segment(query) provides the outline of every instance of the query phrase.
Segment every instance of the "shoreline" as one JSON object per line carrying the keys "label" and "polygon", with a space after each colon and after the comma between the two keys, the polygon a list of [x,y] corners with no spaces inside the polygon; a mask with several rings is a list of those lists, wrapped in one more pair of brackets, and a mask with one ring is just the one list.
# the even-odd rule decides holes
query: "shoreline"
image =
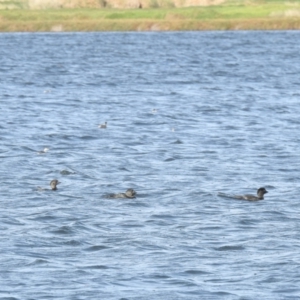
{"label": "shoreline", "polygon": [[276,2],[276,6],[268,5],[247,6],[235,5],[186,8],[160,9],[136,9],[130,10],[108,9],[68,9],[46,10],[0,10],[0,32],[81,32],[102,31],[106,32],[113,31],[182,31],[227,30],[300,30],[300,6],[295,8],[286,7],[284,3],[280,6]]}
{"label": "shoreline", "polygon": [[300,30],[300,20],[291,20],[283,22],[281,20],[277,21],[275,20],[271,22],[267,20],[244,20],[240,21],[226,20],[215,20],[217,21],[199,22],[154,22],[150,21],[134,22],[127,22],[125,25],[124,22],[102,22],[98,24],[90,24],[86,22],[80,26],[69,22],[61,22],[57,23],[47,22],[40,23],[12,24],[0,24],[0,33],[27,32],[51,32],[55,33],[64,32],[150,32],[160,31],[164,32],[181,31],[222,31],[265,30]]}

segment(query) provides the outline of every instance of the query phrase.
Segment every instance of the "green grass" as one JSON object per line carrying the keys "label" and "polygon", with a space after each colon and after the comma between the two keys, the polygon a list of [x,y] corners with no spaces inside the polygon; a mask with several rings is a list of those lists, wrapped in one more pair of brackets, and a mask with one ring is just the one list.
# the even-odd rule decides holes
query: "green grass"
{"label": "green grass", "polygon": [[[278,0],[266,1],[259,1],[247,2],[234,0],[230,0],[224,4],[217,6],[181,8],[126,9],[128,10],[102,8],[104,9],[74,9],[40,10],[27,10],[23,9],[9,10],[0,10],[0,31],[51,31],[54,26],[60,25],[64,31],[118,30],[152,30],[154,27],[159,30],[188,30],[211,29],[233,29],[237,28],[248,29],[290,29],[300,28],[300,1],[288,2]],[[292,15],[285,12],[293,10]]]}
{"label": "green grass", "polygon": [[203,19],[222,19],[251,18],[256,18],[269,17],[271,13],[278,12],[283,12],[289,9],[300,9],[300,2],[294,2],[294,5],[286,3],[278,0],[277,1],[267,2],[263,4],[244,5],[240,4],[237,5],[231,4],[217,6],[182,8],[171,8],[167,9],[163,8],[157,9],[134,9],[130,10],[110,9],[76,9],[30,10],[0,10],[0,15],[3,20],[27,21],[32,20],[44,20],[45,18],[48,20],[67,20],[76,19],[80,20],[84,19],[95,20],[101,19],[124,20],[145,20],[149,19],[154,20],[163,20],[168,17],[182,19],[200,20]]}
{"label": "green grass", "polygon": [[133,9],[135,10],[130,10],[116,11],[108,12],[105,16],[106,19],[164,19],[167,11],[166,9],[142,9],[144,10],[138,9]]}

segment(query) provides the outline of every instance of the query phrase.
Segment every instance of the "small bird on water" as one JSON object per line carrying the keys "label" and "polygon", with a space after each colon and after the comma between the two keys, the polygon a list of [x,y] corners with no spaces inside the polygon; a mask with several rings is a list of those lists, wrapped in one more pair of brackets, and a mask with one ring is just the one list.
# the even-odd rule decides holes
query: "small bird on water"
{"label": "small bird on water", "polygon": [[55,179],[51,181],[50,184],[52,190],[57,190],[57,185],[61,183],[60,181],[59,183],[59,181]]}
{"label": "small bird on water", "polygon": [[107,196],[110,198],[135,198],[136,194],[136,191],[134,189],[130,188],[124,193],[111,194]]}
{"label": "small bird on water", "polygon": [[103,123],[105,124],[101,124],[97,127],[99,128],[106,129],[107,127],[107,122]]}
{"label": "small bird on water", "polygon": [[219,193],[218,196],[237,199],[243,200],[254,201],[262,200],[264,199],[264,195],[269,192],[263,187],[262,187],[257,190],[257,196],[253,195],[245,194],[247,195],[228,195],[223,193]]}
{"label": "small bird on water", "polygon": [[[57,190],[57,185],[61,183],[62,182],[57,181],[59,180],[53,179],[55,180],[51,180],[50,184],[51,190]],[[47,188],[37,187],[37,191],[42,191],[40,192],[45,191],[49,191],[49,189]]]}
{"label": "small bird on water", "polygon": [[45,148],[42,150],[37,152],[37,154],[44,154],[49,151],[49,148]]}

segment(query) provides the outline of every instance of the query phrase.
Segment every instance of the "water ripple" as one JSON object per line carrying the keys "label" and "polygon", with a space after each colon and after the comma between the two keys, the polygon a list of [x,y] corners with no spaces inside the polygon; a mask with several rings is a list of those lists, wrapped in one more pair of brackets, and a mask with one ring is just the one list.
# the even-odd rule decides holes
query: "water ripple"
{"label": "water ripple", "polygon": [[[98,299],[142,299],[296,299],[300,298],[299,279],[299,201],[297,185],[299,181],[299,76],[300,72],[298,32],[223,32],[92,33],[50,33],[0,34],[0,106],[1,206],[0,228],[2,248],[0,262],[1,299]],[[255,202],[219,197],[217,193],[234,194],[254,194],[261,185],[269,191],[264,200]],[[133,199],[107,199],[104,195],[123,192],[134,187],[138,196]],[[53,178],[62,181],[55,192],[51,190],[49,184]],[[106,130],[97,127],[107,121]]]}

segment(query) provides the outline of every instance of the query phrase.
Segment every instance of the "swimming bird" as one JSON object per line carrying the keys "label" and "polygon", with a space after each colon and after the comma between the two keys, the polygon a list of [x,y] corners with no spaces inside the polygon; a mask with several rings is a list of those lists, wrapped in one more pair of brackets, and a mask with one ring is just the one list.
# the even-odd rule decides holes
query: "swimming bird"
{"label": "swimming bird", "polygon": [[135,198],[136,194],[136,191],[134,189],[130,188],[124,193],[111,194],[107,197],[112,198]]}
{"label": "swimming bird", "polygon": [[105,124],[101,124],[97,127],[99,128],[106,129],[107,127],[107,122],[103,123]]}
{"label": "swimming bird", "polygon": [[37,154],[43,154],[49,151],[49,148],[45,148],[42,150],[37,152]]}
{"label": "swimming bird", "polygon": [[[57,189],[57,185],[61,183],[57,180],[55,179],[51,181],[50,184],[51,190],[58,190]],[[50,189],[47,188],[37,187],[37,190],[40,191],[49,191]]]}
{"label": "swimming bird", "polygon": [[52,190],[57,190],[57,187],[56,186],[62,182],[59,182],[59,181],[55,179],[51,181],[50,184]]}
{"label": "swimming bird", "polygon": [[257,190],[257,196],[249,194],[243,195],[228,195],[223,193],[219,193],[218,195],[223,197],[227,197],[237,199],[243,200],[254,201],[262,200],[264,199],[264,195],[269,192],[263,187],[262,187]]}

